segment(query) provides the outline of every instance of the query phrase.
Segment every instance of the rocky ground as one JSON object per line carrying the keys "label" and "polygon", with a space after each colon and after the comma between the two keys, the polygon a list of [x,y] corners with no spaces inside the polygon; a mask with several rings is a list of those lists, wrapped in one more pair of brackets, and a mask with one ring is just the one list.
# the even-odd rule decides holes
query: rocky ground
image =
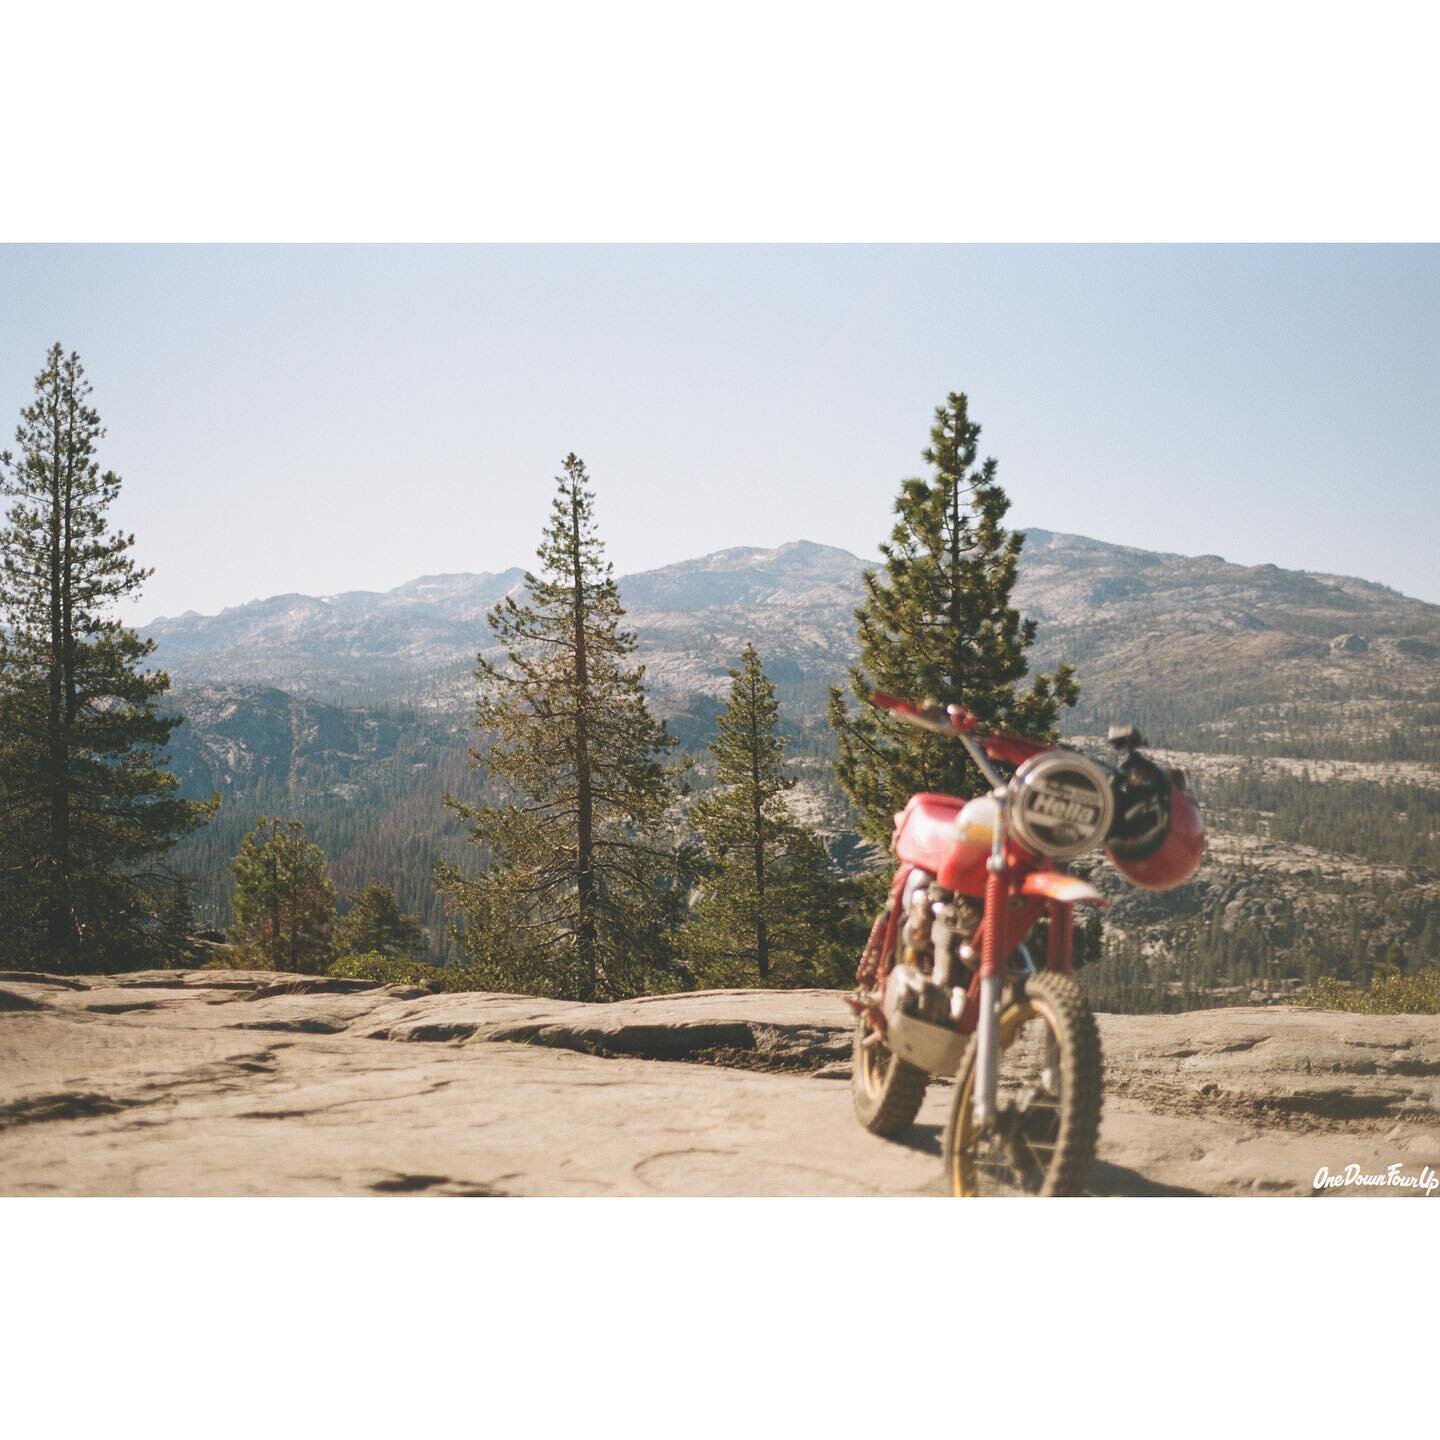
{"label": "rocky ground", "polygon": [[[849,1017],[835,992],[718,992],[591,1006],[490,994],[441,995],[356,981],[194,970],[73,979],[0,971],[0,1193],[11,1195],[651,1195],[928,1195],[941,1193],[939,1152],[950,1090],[937,1084],[903,1144],[861,1132],[849,1108]],[[1095,1195],[1310,1194],[1317,1169],[1440,1168],[1440,1017],[1377,1017],[1267,1007],[1157,1016],[1100,1016],[1108,1088]],[[1347,1188],[1327,1194],[1415,1193]]]}

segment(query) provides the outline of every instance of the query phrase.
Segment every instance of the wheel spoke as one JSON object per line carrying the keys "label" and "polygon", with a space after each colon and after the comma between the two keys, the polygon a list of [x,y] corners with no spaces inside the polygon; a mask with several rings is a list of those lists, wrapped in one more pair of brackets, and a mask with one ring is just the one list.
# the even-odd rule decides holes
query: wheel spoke
{"label": "wheel spoke", "polygon": [[[953,1159],[948,1162],[958,1193],[1035,1195],[1053,1193],[1057,1184],[1068,1186],[1074,1182],[1057,1180],[1057,1167],[1064,1164],[1070,1174],[1076,1166],[1074,1132],[1062,1147],[1061,1136],[1071,1104],[1063,1081],[1065,1045],[1073,1044],[1072,1031],[1056,1032],[1051,1016],[1058,1014],[1068,1027],[1075,1023],[1065,1009],[1054,1009],[1059,996],[1028,996],[1003,1015],[997,1082],[997,1119],[992,1130],[982,1135],[975,1130],[972,1105],[975,1077],[971,1069],[955,1102],[957,1108],[951,1127]],[[1035,990],[1048,981],[1037,977]]]}

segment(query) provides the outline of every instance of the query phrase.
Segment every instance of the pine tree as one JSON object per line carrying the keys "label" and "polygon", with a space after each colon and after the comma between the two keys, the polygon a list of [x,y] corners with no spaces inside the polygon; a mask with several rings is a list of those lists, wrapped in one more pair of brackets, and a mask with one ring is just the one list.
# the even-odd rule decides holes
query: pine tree
{"label": "pine tree", "polygon": [[303,822],[271,817],[262,820],[244,840],[233,866],[235,889],[232,901],[232,939],[250,952],[259,968],[315,973],[322,972],[333,955],[332,932],[335,916],[335,893],[323,849],[307,839]]}
{"label": "pine tree", "polygon": [[129,555],[135,537],[108,530],[107,511],[120,492],[120,477],[100,470],[95,447],[104,434],[79,357],[53,345],[16,433],[17,455],[0,454],[0,490],[14,501],[0,535],[0,912],[10,961],[68,970],[130,965],[155,959],[157,922],[167,889],[159,861],[180,836],[206,820],[217,803],[184,802],[160,752],[181,719],[157,712],[156,703],[169,687],[166,674],[141,669],[154,647],[113,617],[114,605],[137,594],[148,574]]}
{"label": "pine tree", "polygon": [[540,574],[526,574],[527,598],[506,597],[487,618],[505,656],[499,664],[480,657],[476,674],[482,685],[475,721],[490,743],[471,755],[509,802],[474,806],[446,797],[488,859],[488,868],[473,881],[452,866],[436,865],[436,885],[463,917],[461,945],[467,959],[508,989],[590,1000],[626,996],[669,984],[670,939],[683,899],[674,845],[665,833],[665,820],[677,793],[677,769],[664,759],[676,740],[650,714],[643,689],[644,667],[632,663],[636,637],[621,627],[624,611],[594,523],[594,501],[583,462],[573,454],[567,457],[538,554]]}
{"label": "pine tree", "polygon": [[1424,964],[1434,966],[1440,959],[1440,928],[1437,924],[1434,915],[1431,913],[1426,916],[1417,946],[1417,950]]}
{"label": "pine tree", "polygon": [[189,880],[184,874],[176,874],[171,881],[169,895],[160,911],[157,926],[157,949],[162,963],[168,966],[187,966],[195,959],[192,937],[196,928]]}
{"label": "pine tree", "polygon": [[402,911],[391,887],[372,880],[359,892],[351,896],[349,907],[336,925],[335,948],[339,955],[377,954],[393,959],[420,959],[427,950],[427,939],[420,917]]}
{"label": "pine tree", "polygon": [[746,646],[739,667],[731,670],[732,685],[728,705],[717,721],[717,736],[709,747],[715,763],[715,788],[692,805],[691,820],[703,842],[699,891],[685,935],[686,950],[702,984],[823,983],[832,977],[830,961],[843,946],[848,909],[818,837],[791,818],[786,798],[796,782],[782,770],[785,741],[778,731],[779,713],[774,688],[752,643]]}
{"label": "pine tree", "polygon": [[986,726],[1003,726],[1037,737],[1054,738],[1059,708],[1075,704],[1079,693],[1071,665],[1061,665],[1053,675],[1036,675],[1028,689],[1020,689],[1037,626],[1010,604],[1024,535],[1002,527],[1010,503],[996,477],[997,462],[991,457],[975,468],[980,427],[969,418],[967,396],[952,393],[935,413],[930,445],[922,454],[934,475],[904,480],[895,507],[898,519],[888,544],[881,546],[885,573],[865,572],[865,601],[858,611],[860,662],[849,671],[852,705],[839,686],[830,690],[829,718],[838,742],[837,779],[858,809],[864,834],[881,845],[889,841],[894,815],[916,791],[975,794],[984,784],[958,742],[909,728],[867,702],[876,688],[921,701],[965,704]]}

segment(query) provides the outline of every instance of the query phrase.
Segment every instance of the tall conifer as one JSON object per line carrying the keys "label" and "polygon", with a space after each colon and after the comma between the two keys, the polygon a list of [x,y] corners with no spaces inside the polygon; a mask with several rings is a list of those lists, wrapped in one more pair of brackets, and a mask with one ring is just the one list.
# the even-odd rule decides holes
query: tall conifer
{"label": "tall conifer", "polygon": [[850,672],[849,697],[837,686],[830,691],[829,718],[838,742],[837,778],[860,812],[863,831],[878,844],[888,843],[895,813],[917,790],[974,795],[983,784],[959,743],[905,726],[867,702],[876,688],[917,700],[964,704],[987,725],[1009,727],[1037,737],[1053,737],[1060,707],[1074,705],[1080,690],[1068,663],[1022,687],[1037,623],[1023,618],[1011,602],[1024,533],[1003,528],[1010,501],[996,478],[997,462],[989,457],[976,467],[980,426],[969,418],[967,396],[952,393],[935,413],[930,445],[922,454],[933,475],[903,480],[895,506],[897,519],[888,544],[882,545],[884,572],[866,571],[864,604],[858,610],[860,661]]}
{"label": "tall conifer", "polygon": [[420,918],[402,910],[391,887],[371,879],[363,889],[350,897],[349,907],[338,922],[335,933],[336,951],[342,955],[379,954],[391,959],[413,960],[423,958],[427,949],[427,937]]}
{"label": "tall conifer", "polygon": [[715,765],[715,788],[691,806],[691,819],[703,842],[699,889],[686,935],[687,952],[702,984],[824,983],[830,977],[830,961],[842,938],[849,912],[818,836],[792,818],[786,798],[796,783],[783,769],[785,741],[779,732],[779,711],[774,688],[752,643],[746,645],[739,667],[731,670],[732,685],[728,705],[718,718],[716,739],[709,746]]}
{"label": "tall conifer", "polygon": [[232,939],[249,951],[258,965],[269,969],[321,973],[333,955],[332,929],[335,919],[335,891],[324,850],[307,838],[303,821],[263,818],[245,838],[233,866],[235,889],[232,901]]}
{"label": "tall conifer", "polygon": [[676,793],[677,770],[664,759],[676,741],[649,712],[643,686],[644,668],[633,663],[635,636],[625,629],[618,591],[594,524],[594,499],[583,462],[573,453],[566,458],[539,551],[539,574],[526,574],[527,596],[508,597],[491,611],[488,621],[504,652],[498,663],[480,657],[476,674],[482,685],[475,723],[490,739],[471,755],[502,793],[501,803],[473,806],[446,799],[488,857],[487,869],[475,880],[444,864],[436,867],[436,883],[463,917],[462,943],[467,958],[503,988],[589,1000],[629,996],[667,984],[671,937],[683,891],[677,882],[675,846],[664,825]]}
{"label": "tall conifer", "polygon": [[53,345],[16,433],[17,454],[0,454],[0,490],[14,501],[0,535],[0,917],[11,962],[66,969],[118,966],[151,960],[170,881],[159,861],[180,835],[204,821],[214,806],[183,802],[159,752],[181,720],[155,709],[169,682],[166,674],[141,668],[154,647],[113,617],[115,603],[135,595],[148,575],[130,557],[134,536],[110,531],[106,513],[120,491],[120,478],[99,468],[95,446],[104,433],[79,358]]}

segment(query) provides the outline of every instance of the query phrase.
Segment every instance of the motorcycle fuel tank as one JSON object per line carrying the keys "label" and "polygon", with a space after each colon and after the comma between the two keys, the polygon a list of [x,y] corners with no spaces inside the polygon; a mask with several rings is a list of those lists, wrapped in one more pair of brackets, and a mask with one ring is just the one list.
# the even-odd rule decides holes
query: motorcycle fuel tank
{"label": "motorcycle fuel tank", "polygon": [[897,818],[893,847],[898,859],[933,873],[943,887],[959,894],[983,895],[985,886],[985,865],[991,850],[996,815],[995,800],[987,795],[966,801],[942,794],[924,793],[914,795]]}

